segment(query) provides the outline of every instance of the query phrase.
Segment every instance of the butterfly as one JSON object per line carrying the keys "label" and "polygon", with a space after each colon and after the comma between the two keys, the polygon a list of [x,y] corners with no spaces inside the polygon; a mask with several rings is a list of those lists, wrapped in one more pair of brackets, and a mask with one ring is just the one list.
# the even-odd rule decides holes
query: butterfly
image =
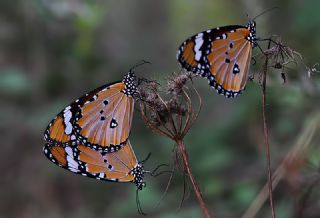
{"label": "butterfly", "polygon": [[211,87],[215,88],[218,93],[227,97],[235,97],[241,93],[245,88],[247,80],[248,80],[249,68],[252,55],[252,49],[257,45],[256,30],[256,21],[250,20],[246,26],[234,25],[219,27],[198,33],[184,41],[179,48],[177,54],[177,58],[182,67],[186,70],[207,78]]}
{"label": "butterfly", "polygon": [[148,171],[143,170],[143,162],[138,162],[129,140],[128,140],[122,148],[115,152],[106,152],[99,150],[95,150],[80,143],[79,145],[65,145],[63,146],[56,143],[46,143],[43,148],[45,156],[52,162],[57,165],[74,173],[101,180],[120,182],[134,182],[139,190],[146,186],[143,181],[144,173]]}
{"label": "butterfly", "polygon": [[88,93],[73,102],[59,113],[49,124],[45,131],[44,138],[46,142],[43,148],[44,153],[48,159],[57,165],[74,173],[102,180],[122,182],[134,182],[140,191],[145,185],[143,179],[144,173],[149,171],[143,170],[143,162],[138,162],[128,138],[130,133],[134,104],[134,98],[137,93],[136,78],[134,73],[131,69],[124,77],[122,81],[104,85]]}
{"label": "butterfly", "polygon": [[49,124],[45,131],[44,138],[47,143],[64,146],[69,145],[83,144],[85,146],[98,150],[106,152],[113,152],[119,150],[126,144],[131,128],[134,105],[134,97],[137,93],[137,87],[135,81],[136,77],[133,71],[130,70],[122,81],[104,85],[82,96],[63,109]]}

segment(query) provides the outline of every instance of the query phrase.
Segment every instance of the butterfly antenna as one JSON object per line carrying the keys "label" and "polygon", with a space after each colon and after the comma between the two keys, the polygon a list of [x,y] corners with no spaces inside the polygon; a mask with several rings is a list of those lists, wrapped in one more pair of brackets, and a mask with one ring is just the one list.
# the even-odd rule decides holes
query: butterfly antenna
{"label": "butterfly antenna", "polygon": [[150,151],[149,153],[145,159],[140,162],[141,163],[143,164],[144,163],[147,161],[148,161],[149,157],[150,159],[151,153]]}
{"label": "butterfly antenna", "polygon": [[136,68],[141,66],[145,64],[151,64],[151,62],[144,60],[140,60],[142,61],[137,62],[134,66],[130,68],[130,71],[134,70]]}
{"label": "butterfly antenna", "polygon": [[266,13],[276,9],[280,9],[280,7],[277,6],[267,9],[254,17],[254,18],[251,19],[254,20],[260,16]]}
{"label": "butterfly antenna", "polygon": [[136,192],[136,202],[138,213],[142,215],[147,215],[147,214],[143,212],[140,201],[139,196],[139,189],[137,189]]}
{"label": "butterfly antenna", "polygon": [[162,164],[158,165],[151,173],[150,171],[150,175],[153,175],[151,176],[156,177],[164,173],[172,173],[172,172],[171,170],[167,170],[161,171],[157,173],[156,173],[160,168],[166,166],[164,167],[169,167],[169,165],[167,164]]}
{"label": "butterfly antenna", "polygon": [[183,194],[179,205],[178,209],[179,211],[182,207],[185,200],[187,187],[186,176],[185,172],[183,178]]}

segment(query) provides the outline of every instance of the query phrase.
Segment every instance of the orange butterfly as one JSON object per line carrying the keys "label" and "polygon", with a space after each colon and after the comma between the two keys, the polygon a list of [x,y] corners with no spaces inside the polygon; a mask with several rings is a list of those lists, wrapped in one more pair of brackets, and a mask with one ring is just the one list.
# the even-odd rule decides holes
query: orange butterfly
{"label": "orange butterfly", "polygon": [[226,96],[227,97],[235,97],[242,92],[245,88],[248,78],[250,62],[252,55],[252,50],[255,45],[257,40],[256,35],[256,22],[250,20],[246,26],[242,26],[236,25],[220,27],[201,32],[189,38],[183,42],[178,51],[177,58],[180,63],[185,70],[190,71],[194,73],[208,78],[210,86],[216,89],[218,93]]}
{"label": "orange butterfly", "polygon": [[134,72],[131,69],[121,82],[117,82],[102,86],[86,94],[73,102],[57,115],[50,123],[45,131],[44,138],[49,144],[64,145],[71,145],[82,144],[96,150],[107,152],[113,152],[118,150],[126,144],[130,132],[134,106],[134,99],[133,97],[137,91]]}

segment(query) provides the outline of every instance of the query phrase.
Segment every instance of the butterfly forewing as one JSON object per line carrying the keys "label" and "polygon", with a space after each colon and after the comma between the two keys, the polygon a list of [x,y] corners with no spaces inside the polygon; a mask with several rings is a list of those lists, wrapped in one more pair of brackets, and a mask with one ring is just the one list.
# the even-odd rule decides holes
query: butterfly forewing
{"label": "butterfly forewing", "polygon": [[212,42],[211,47],[211,51],[208,55],[208,61],[210,65],[210,74],[208,78],[210,81],[210,85],[216,88],[218,92],[227,96],[228,97],[232,97],[237,94],[241,92],[245,87],[246,83],[248,79],[248,74],[251,57],[252,49],[252,45],[243,35],[247,37],[250,33],[249,29],[241,28],[227,34],[226,35],[225,39],[218,39]]}
{"label": "butterfly forewing", "polygon": [[57,115],[55,119],[51,121],[47,128],[45,132],[44,137],[47,142],[54,142],[62,144],[64,143],[69,144],[72,140],[71,141],[71,136],[72,130],[70,133],[66,131],[66,126],[64,122],[64,118],[63,113],[61,113]]}
{"label": "butterfly forewing", "polygon": [[134,105],[134,101],[133,96],[136,92],[135,79],[134,73],[130,71],[124,78],[123,82],[118,82],[102,86],[81,97],[72,103],[56,116],[56,117],[48,126],[45,132],[45,141],[51,144],[54,143],[61,145],[73,145],[81,143],[89,147],[107,152],[113,152],[118,150],[124,145],[128,138],[130,132]]}
{"label": "butterfly forewing", "polygon": [[134,104],[134,100],[132,97],[128,96],[123,93],[124,86],[123,83],[117,83],[102,90],[93,96],[93,101],[89,100],[83,103],[76,115],[75,127],[77,136],[84,143],[92,147],[102,149],[108,149],[112,145],[121,145],[126,141],[130,133]]}
{"label": "butterfly forewing", "polygon": [[209,65],[206,54],[208,55],[210,51],[211,47],[211,42],[217,38],[215,37],[219,37],[227,31],[229,31],[232,29],[240,28],[243,26],[237,26],[228,26],[214,29],[201,32],[189,38],[182,43],[179,49],[177,54],[177,58],[183,68],[189,71],[193,72],[202,76],[207,76],[208,74]]}

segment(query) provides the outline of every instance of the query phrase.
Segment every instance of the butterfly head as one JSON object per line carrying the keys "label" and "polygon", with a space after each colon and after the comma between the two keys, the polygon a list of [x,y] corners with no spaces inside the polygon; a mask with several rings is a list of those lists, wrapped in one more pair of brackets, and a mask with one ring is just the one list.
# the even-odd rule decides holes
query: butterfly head
{"label": "butterfly head", "polygon": [[248,29],[252,32],[256,33],[256,22],[254,20],[250,20],[247,25]]}
{"label": "butterfly head", "polygon": [[124,92],[127,96],[131,96],[135,95],[137,91],[136,78],[136,77],[133,70],[130,70],[124,78],[122,82],[124,83],[125,87]]}
{"label": "butterfly head", "polygon": [[255,21],[250,19],[247,25],[248,30],[250,31],[250,35],[249,35],[248,39],[251,43],[255,45],[257,40],[256,35],[256,23]]}
{"label": "butterfly head", "polygon": [[143,180],[144,174],[145,172],[143,168],[143,163],[140,163],[136,165],[136,167],[131,170],[131,174],[134,176],[134,180],[133,181],[136,185],[138,190],[142,190],[145,186],[146,188],[146,184]]}

